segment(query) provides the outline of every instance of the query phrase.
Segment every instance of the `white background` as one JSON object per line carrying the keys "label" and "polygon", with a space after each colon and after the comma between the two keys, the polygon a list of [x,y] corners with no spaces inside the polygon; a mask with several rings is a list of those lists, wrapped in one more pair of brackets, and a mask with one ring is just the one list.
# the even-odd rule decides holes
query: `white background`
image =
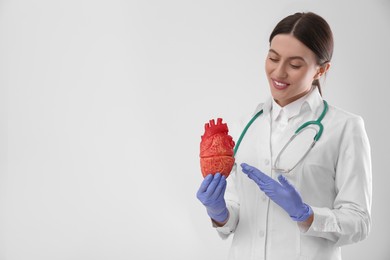
{"label": "white background", "polygon": [[199,145],[204,123],[212,118],[222,117],[229,123],[249,113],[270,95],[264,72],[264,61],[267,50],[269,34],[280,19],[297,11],[314,11],[324,17],[332,27],[335,38],[334,62],[322,91],[328,102],[363,117],[372,146],[373,180],[372,232],[364,242],[343,247],[344,260],[372,259],[379,260],[390,259],[389,190],[389,117],[388,113],[390,44],[390,2],[386,0],[360,1],[295,1],[169,0],[165,1],[73,0],[64,1],[38,0],[2,0],[0,7],[0,260],[118,259],[226,259],[230,241],[221,241],[211,226],[204,208],[194,197],[202,179],[199,168]]}

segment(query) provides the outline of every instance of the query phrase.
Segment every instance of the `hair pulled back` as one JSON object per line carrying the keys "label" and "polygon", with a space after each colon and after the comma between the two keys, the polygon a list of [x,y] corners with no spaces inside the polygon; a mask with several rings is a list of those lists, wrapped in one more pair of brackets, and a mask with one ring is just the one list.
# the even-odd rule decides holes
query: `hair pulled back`
{"label": "hair pulled back", "polygon": [[[301,12],[290,15],[281,20],[276,26],[270,35],[269,44],[275,36],[279,34],[291,34],[311,50],[316,55],[317,63],[318,65],[322,66],[331,61],[334,43],[333,42],[333,35],[329,25],[322,17],[314,13],[310,12],[305,13]],[[312,85],[316,86],[322,95],[319,79],[313,81]]]}

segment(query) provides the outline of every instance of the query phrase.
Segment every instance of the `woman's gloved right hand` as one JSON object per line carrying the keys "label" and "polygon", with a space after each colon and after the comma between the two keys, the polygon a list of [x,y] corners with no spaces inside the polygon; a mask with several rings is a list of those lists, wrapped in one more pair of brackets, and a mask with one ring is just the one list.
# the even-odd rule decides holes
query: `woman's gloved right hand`
{"label": "woman's gloved right hand", "polygon": [[214,174],[216,175],[209,174],[205,177],[197,193],[197,197],[202,204],[206,207],[208,215],[215,221],[222,223],[226,221],[229,215],[228,209],[227,209],[224,197],[225,192],[227,183],[226,178],[219,173]]}

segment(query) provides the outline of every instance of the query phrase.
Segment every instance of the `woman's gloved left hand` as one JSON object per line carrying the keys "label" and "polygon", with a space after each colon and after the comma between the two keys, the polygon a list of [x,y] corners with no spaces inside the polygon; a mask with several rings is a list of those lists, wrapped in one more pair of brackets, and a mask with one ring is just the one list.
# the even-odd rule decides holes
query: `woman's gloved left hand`
{"label": "woman's gloved left hand", "polygon": [[297,190],[293,187],[283,175],[278,176],[279,183],[256,168],[245,163],[242,163],[241,166],[244,173],[257,184],[262,191],[272,200],[286,211],[294,221],[304,221],[308,219],[313,213],[311,207],[304,203],[300,195]]}

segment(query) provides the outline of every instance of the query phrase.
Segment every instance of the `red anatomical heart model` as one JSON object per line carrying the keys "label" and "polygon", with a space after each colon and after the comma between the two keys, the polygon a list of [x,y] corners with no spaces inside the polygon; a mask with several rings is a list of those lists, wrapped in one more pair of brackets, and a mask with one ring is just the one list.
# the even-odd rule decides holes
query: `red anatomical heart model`
{"label": "red anatomical heart model", "polygon": [[201,170],[203,177],[207,176],[209,173],[214,174],[218,172],[227,177],[229,176],[235,160],[234,157],[234,151],[233,151],[235,143],[230,135],[228,135],[228,128],[226,123],[222,123],[222,119],[218,117],[216,125],[214,119],[205,124],[205,134],[201,137],[200,150],[200,160]]}

